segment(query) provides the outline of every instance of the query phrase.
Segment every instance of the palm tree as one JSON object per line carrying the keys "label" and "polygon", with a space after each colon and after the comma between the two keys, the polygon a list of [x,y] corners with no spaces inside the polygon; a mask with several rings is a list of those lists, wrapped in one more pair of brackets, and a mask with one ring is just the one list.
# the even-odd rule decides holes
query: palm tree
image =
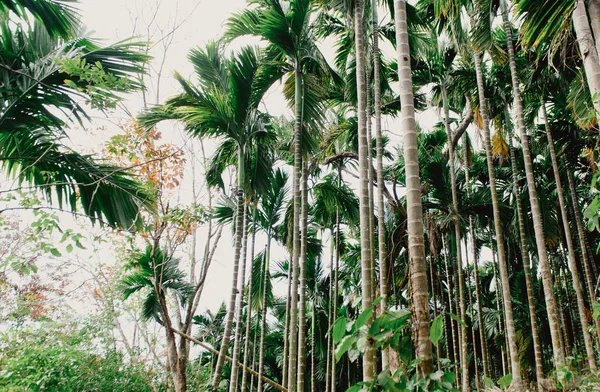
{"label": "palm tree", "polygon": [[173,293],[182,307],[191,300],[194,293],[194,286],[187,282],[184,273],[179,268],[179,261],[170,254],[161,250],[157,242],[147,245],[145,252],[134,256],[127,268],[133,270],[120,281],[120,289],[125,300],[133,294],[142,290],[146,292],[142,305],[142,316],[145,320],[153,319],[165,327],[167,343],[167,353],[169,366],[173,379],[176,391],[186,391],[186,376],[185,371],[187,364],[180,361],[181,356],[179,355],[173,326],[167,303],[167,293]]}
{"label": "palm tree", "polygon": [[405,162],[408,234],[410,265],[411,300],[413,309],[413,321],[415,330],[414,341],[417,356],[420,360],[419,367],[422,373],[426,375],[433,371],[432,350],[429,327],[430,321],[427,282],[427,267],[425,257],[420,177],[419,172],[417,139],[414,112],[414,101],[412,87],[412,80],[406,16],[406,2],[402,0],[395,0],[396,36],[398,55],[398,75],[400,87],[402,129],[404,137],[404,150]]}
{"label": "palm tree", "polygon": [[[36,22],[29,26],[23,21],[17,21],[19,28],[15,28],[0,12],[0,74],[4,87],[0,93],[0,151],[1,170],[18,181],[18,188],[3,190],[7,192],[23,189],[25,184],[44,193],[49,202],[57,202],[59,208],[66,204],[76,215],[79,208],[94,221],[128,229],[140,223],[139,216],[142,207],[151,208],[154,198],[151,193],[139,186],[124,169],[100,161],[89,155],[83,155],[64,145],[67,136],[64,130],[69,124],[81,124],[88,116],[81,102],[97,103],[100,109],[117,103],[117,93],[135,91],[142,87],[135,75],[141,72],[148,57],[140,52],[142,45],[132,42],[122,42],[111,46],[101,47],[89,39],[77,36],[66,41],[49,34],[44,26]],[[87,79],[85,72],[76,72],[68,66],[75,63],[102,72],[98,74],[112,83]],[[80,25],[73,25],[71,33],[78,31]],[[39,2],[40,9],[47,6],[46,2]]]}
{"label": "palm tree", "polygon": [[54,0],[43,0],[34,2],[25,0],[5,0],[0,3],[0,18],[7,20],[11,17],[11,13],[23,21],[27,18],[27,13],[32,15],[36,23],[40,24],[52,38],[60,37],[66,39],[73,37],[77,34],[79,27],[79,16],[76,9],[66,2]]}
{"label": "palm tree", "polygon": [[[295,91],[288,95],[294,106],[295,117],[293,150],[294,154],[294,164],[292,192],[294,196],[292,272],[293,277],[290,302],[289,343],[289,363],[287,371],[287,386],[290,392],[295,392],[298,383],[302,382],[298,375],[298,362],[304,363],[303,358],[298,358],[298,279],[300,268],[300,263],[305,264],[305,260],[301,260],[301,238],[300,234],[302,193],[301,188],[302,157],[303,151],[302,146],[303,132],[308,128],[317,126],[323,114],[316,95],[314,85],[317,79],[306,76],[310,72],[328,69],[325,60],[319,51],[313,39],[309,23],[312,10],[312,0],[294,0],[284,6],[280,0],[267,0],[259,3],[257,8],[247,9],[229,19],[226,39],[232,39],[245,35],[256,35],[269,44],[267,51],[271,57],[269,63],[273,66],[272,75],[282,76],[287,72],[289,76],[284,87],[288,92]],[[306,290],[304,286],[299,290]],[[302,328],[299,333],[304,333]]]}
{"label": "palm tree", "polygon": [[[153,126],[160,121],[172,119],[182,122],[188,132],[195,136],[221,137],[225,139],[216,153],[235,153],[237,157],[237,199],[235,227],[235,242],[233,266],[233,280],[226,325],[219,356],[211,385],[216,389],[220,381],[226,354],[231,335],[236,303],[240,253],[242,249],[243,220],[245,205],[244,191],[247,187],[249,173],[246,169],[250,157],[256,151],[258,138],[266,132],[265,127],[266,117],[257,109],[263,94],[270,83],[259,77],[260,67],[260,53],[255,49],[248,47],[244,48],[232,58],[223,58],[221,48],[217,43],[210,43],[203,49],[193,49],[189,56],[198,76],[199,88],[175,74],[185,93],[169,98],[164,105],[150,109],[140,117],[140,121],[147,126]],[[268,176],[263,173],[257,177],[268,183]],[[257,158],[266,159],[269,155],[257,154]],[[271,164],[256,165],[256,167],[269,167]],[[223,167],[217,164],[217,170]]]}

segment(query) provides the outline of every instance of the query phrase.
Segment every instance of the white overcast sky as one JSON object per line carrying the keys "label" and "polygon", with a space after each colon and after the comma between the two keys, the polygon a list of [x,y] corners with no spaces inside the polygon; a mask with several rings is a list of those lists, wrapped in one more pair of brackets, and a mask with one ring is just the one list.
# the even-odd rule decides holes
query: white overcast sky
{"label": "white overcast sky", "polygon": [[[196,46],[202,46],[208,42],[217,39],[224,31],[227,18],[247,5],[245,0],[81,0],[78,5],[86,28],[94,38],[103,38],[107,44],[135,36],[153,43],[153,48],[151,53],[154,57],[151,68],[153,79],[147,83],[150,90],[150,103],[156,103],[156,72],[164,60],[160,81],[160,91],[159,102],[178,92],[178,85],[173,78],[173,72],[177,71],[186,77],[193,77],[193,71],[187,60],[188,51]],[[215,309],[229,296],[230,288],[232,250],[231,237],[228,235],[223,238],[210,272],[207,286],[203,295],[201,308]],[[78,132],[71,132],[73,143],[90,148],[95,148],[118,129],[113,125],[127,117],[121,113],[115,113],[106,117],[101,114],[95,117],[90,129],[94,130],[101,126],[106,127],[108,131]],[[292,116],[279,90],[276,88],[267,95],[266,104],[271,114]],[[176,124],[166,123],[159,126],[166,141],[179,145],[186,142],[186,138],[182,137],[180,128]],[[384,129],[390,130],[394,145],[399,141],[397,123],[389,119],[384,119]],[[141,94],[128,98],[127,107],[135,115],[142,107]],[[164,35],[172,31],[173,27],[178,25],[165,57],[163,43],[169,39],[161,40]],[[426,111],[430,113],[419,115],[420,120],[432,124],[439,120],[434,111]],[[331,58],[333,52],[332,45],[328,42],[323,49],[327,57]],[[285,252],[275,252],[274,261],[285,258]],[[244,44],[255,42],[250,39],[237,41],[234,48]],[[189,175],[183,186],[189,192]],[[263,248],[260,238],[257,242],[257,252]],[[203,244],[201,235],[198,250],[201,251]],[[328,263],[328,257],[325,253],[323,262]],[[388,55],[394,55],[392,50]],[[185,201],[185,195],[180,198]]]}

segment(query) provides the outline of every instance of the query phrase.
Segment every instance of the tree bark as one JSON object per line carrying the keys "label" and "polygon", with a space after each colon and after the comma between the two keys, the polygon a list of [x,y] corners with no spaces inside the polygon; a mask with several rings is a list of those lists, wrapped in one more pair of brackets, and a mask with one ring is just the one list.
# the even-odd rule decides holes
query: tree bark
{"label": "tree bark", "polygon": [[233,317],[235,312],[236,300],[238,292],[237,287],[239,268],[239,262],[242,245],[243,232],[241,223],[244,215],[244,194],[243,190],[244,170],[243,164],[244,160],[243,152],[240,148],[238,164],[238,180],[237,197],[238,195],[235,235],[235,242],[233,266],[232,289],[230,297],[224,334],[211,385],[211,389],[216,392],[220,381],[230,339],[233,322]]}
{"label": "tree bark", "polygon": [[528,250],[525,228],[525,221],[522,203],[518,190],[518,180],[519,178],[516,164],[516,160],[512,140],[512,136],[510,136],[510,154],[513,182],[513,192],[517,206],[517,213],[520,241],[520,247],[521,255],[524,271],[529,312],[532,334],[532,338],[534,350],[536,378],[539,390],[542,390],[541,383],[544,377],[542,350],[538,329],[535,304],[535,297],[533,291],[533,285],[531,277],[530,260]]}
{"label": "tree bark", "polygon": [[296,392],[297,388],[298,321],[298,283],[300,251],[300,237],[301,203],[302,193],[300,188],[302,165],[302,153],[301,149],[302,127],[302,77],[299,63],[295,65],[295,112],[294,149],[293,193],[293,240],[292,263],[293,267],[291,296],[290,307],[290,320],[288,329],[289,339],[287,387],[290,392]]}
{"label": "tree bark", "polygon": [[588,0],[588,7],[589,19],[594,38],[596,50],[600,56],[600,0]]}
{"label": "tree bark", "polygon": [[584,68],[589,89],[592,96],[593,102],[597,117],[600,116],[600,69],[599,54],[596,48],[593,34],[589,23],[584,0],[576,0],[576,4],[573,13],[573,23],[581,56],[583,61]]}
{"label": "tree bark", "polygon": [[594,374],[596,371],[596,364],[594,356],[594,352],[593,343],[589,332],[583,291],[580,280],[575,255],[575,248],[573,242],[573,238],[567,214],[567,207],[565,202],[556,153],[554,147],[546,112],[545,103],[542,103],[542,113],[544,121],[546,134],[548,141],[548,146],[551,158],[557,193],[567,247],[568,253],[567,259],[572,278],[573,288],[576,294],[577,305],[587,358],[589,368]]}
{"label": "tree bark", "polygon": [[462,391],[466,392],[470,391],[469,380],[468,346],[466,318],[465,281],[464,270],[462,260],[462,246],[458,198],[455,167],[455,155],[454,146],[452,142],[453,137],[449,121],[450,116],[448,102],[445,86],[446,85],[442,84],[442,92],[444,116],[444,123],[448,140],[449,168],[451,184],[452,202],[452,215],[454,226],[456,253],[456,262],[458,274],[459,300],[460,317],[463,323],[460,327],[461,338],[460,357],[460,362],[462,370]]}
{"label": "tree bark", "polygon": [[244,205],[243,234],[243,245],[241,259],[241,273],[239,274],[237,306],[236,325],[234,337],[234,344],[232,360],[232,369],[230,379],[229,392],[237,392],[239,380],[239,366],[238,368],[240,346],[243,314],[243,300],[245,288],[245,276],[247,261],[247,250],[248,218],[248,210]]}
{"label": "tree bark", "polygon": [[[363,19],[364,5],[363,0],[356,0],[354,14],[354,23],[356,50],[356,72],[358,105],[357,109],[358,125],[359,169],[360,174],[359,187],[360,222],[360,234],[362,277],[362,311],[373,308],[372,287],[372,275],[370,221],[371,212],[369,194],[369,173],[371,169],[369,162],[370,145],[367,139],[366,118],[366,102],[367,88],[365,79],[365,57]],[[374,380],[376,364],[374,346],[372,340],[368,339],[363,356],[363,382]],[[366,322],[367,329],[372,320]]]}
{"label": "tree bark", "polygon": [[492,201],[494,224],[496,235],[500,276],[502,284],[502,293],[507,331],[510,346],[509,351],[511,358],[513,377],[512,385],[516,388],[520,388],[522,384],[516,344],[517,339],[515,330],[509,280],[508,265],[504,242],[504,237],[500,213],[500,204],[496,186],[496,178],[491,148],[491,142],[489,124],[489,119],[487,111],[481,62],[481,54],[475,51],[474,56],[479,98],[480,111],[484,126],[483,135],[490,185],[490,189]]}
{"label": "tree bark", "polygon": [[430,320],[427,281],[427,268],[425,256],[421,194],[416,127],[414,112],[414,103],[406,11],[406,2],[402,0],[395,0],[395,14],[396,36],[398,55],[398,75],[400,86],[401,117],[403,134],[406,181],[407,217],[410,278],[414,340],[416,357],[420,359],[419,368],[422,374],[428,375],[433,371],[432,348],[430,337]]}
{"label": "tree bark", "polygon": [[[259,356],[258,379],[257,392],[262,392],[263,385],[262,378],[264,367],[264,343],[266,331],[266,315],[268,307],[267,306],[267,287],[269,271],[270,261],[271,235],[269,230],[267,241],[267,245],[264,258],[263,273],[263,305],[261,315],[260,340],[259,345]],[[284,349],[284,365],[286,361],[285,352]],[[290,287],[288,284],[288,295]],[[285,380],[283,380],[283,384],[285,384]],[[283,336],[286,336],[285,332]]]}
{"label": "tree bark", "polygon": [[297,390],[301,392],[305,391],[305,371],[306,339],[306,279],[307,257],[308,214],[308,170],[307,157],[302,160],[302,196],[301,219],[301,247],[299,279],[299,311],[298,322],[299,326],[298,335],[298,361],[297,384]]}
{"label": "tree bark", "polygon": [[[381,295],[380,310],[383,314],[387,309],[387,302],[388,286],[387,277],[388,273],[387,262],[387,253],[385,239],[385,215],[384,198],[383,145],[381,115],[380,61],[379,50],[379,23],[376,0],[372,0],[373,37],[374,89],[374,103],[375,125],[376,149],[377,197],[378,235],[378,253],[380,273],[380,297]],[[388,348],[382,349],[382,371],[388,370],[389,354]]]}
{"label": "tree bark", "polygon": [[[209,345],[194,338],[188,335],[177,330],[173,330],[173,332],[178,334],[184,337],[184,338],[197,344],[201,347],[212,353],[213,355],[217,355],[220,353]],[[252,369],[247,368],[249,373],[255,376],[260,377],[260,380],[268,384],[274,388],[278,390],[283,392],[287,392],[287,389],[274,381],[268,378],[263,376],[259,376],[257,372]],[[225,356],[225,360],[232,362],[232,358],[228,356]],[[244,365],[238,362],[238,367],[242,367]]]}
{"label": "tree bark", "polygon": [[[556,367],[562,364],[564,359],[561,354],[558,337],[560,329],[556,307],[556,302],[553,292],[553,281],[548,262],[548,258],[545,240],[542,214],[539,207],[535,181],[535,177],[527,132],[524,120],[522,101],[516,64],[511,30],[506,3],[501,0],[504,29],[506,35],[514,103],[513,103],[517,118],[517,127],[522,149],[532,218],[539,261],[539,267],[542,277],[553,346]],[[521,377],[515,378],[515,372],[520,369],[517,350],[515,340],[510,349],[513,377],[513,385],[520,387]],[[511,326],[507,323],[509,339],[515,338],[513,324],[513,331],[510,331]]]}
{"label": "tree bark", "polygon": [[[251,266],[250,267],[250,272],[248,294],[248,304],[246,321],[245,338],[243,363],[242,384],[241,390],[246,391],[248,387],[248,380],[247,375],[248,363],[250,351],[252,308],[252,301],[254,286],[253,282],[254,280],[254,261],[256,237],[256,230],[253,230],[252,235],[250,257]],[[256,216],[257,206],[255,202],[253,209],[253,222],[256,222]]]}

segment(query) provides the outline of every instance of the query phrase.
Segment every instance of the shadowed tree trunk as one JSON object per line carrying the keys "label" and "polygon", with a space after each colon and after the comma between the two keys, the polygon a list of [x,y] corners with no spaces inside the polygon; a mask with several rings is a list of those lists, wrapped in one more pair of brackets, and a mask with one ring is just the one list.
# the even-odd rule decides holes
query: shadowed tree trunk
{"label": "shadowed tree trunk", "polygon": [[291,296],[290,305],[290,318],[288,327],[289,339],[287,379],[287,387],[290,392],[295,392],[297,385],[298,321],[298,282],[299,278],[300,238],[301,205],[302,193],[300,188],[302,165],[301,139],[302,135],[302,76],[299,63],[295,66],[295,111],[294,148],[293,193],[293,240],[292,263],[293,267]]}
{"label": "shadowed tree trunk", "polygon": [[298,361],[297,384],[297,391],[305,392],[305,369],[306,337],[306,279],[307,257],[308,214],[308,168],[307,157],[302,160],[302,196],[301,219],[301,244],[299,290],[299,311],[298,322],[299,326],[298,335]]}
{"label": "shadowed tree trunk", "polygon": [[[357,110],[358,124],[359,168],[360,175],[359,188],[360,222],[360,235],[362,275],[362,310],[364,311],[373,307],[372,267],[371,250],[370,221],[371,212],[369,194],[369,172],[371,168],[369,164],[370,144],[367,137],[366,120],[366,102],[367,88],[365,74],[365,51],[363,21],[364,5],[363,0],[356,0],[354,12],[354,22],[356,53],[356,72],[358,105]],[[368,339],[363,356],[363,381],[370,381],[374,379],[376,362],[373,342]],[[367,323],[367,329],[371,322],[370,319]]]}
{"label": "shadowed tree trunk", "polygon": [[562,188],[558,163],[548,122],[544,103],[542,103],[542,113],[544,121],[546,134],[548,141],[548,146],[551,158],[560,210],[568,253],[567,259],[572,279],[573,287],[576,297],[579,316],[589,368],[592,372],[596,373],[596,365],[593,344],[588,328],[583,290],[580,282],[571,229],[569,223],[563,189]]}
{"label": "shadowed tree trunk", "polygon": [[416,127],[414,112],[414,103],[406,11],[406,3],[402,0],[395,0],[395,18],[398,65],[398,77],[400,84],[401,119],[402,125],[405,163],[406,183],[407,213],[408,249],[409,256],[410,280],[413,327],[416,357],[420,359],[419,365],[420,373],[429,374],[433,371],[432,346],[430,338],[430,320],[427,281],[427,267],[425,258],[423,221]]}
{"label": "shadowed tree trunk", "polygon": [[455,148],[453,142],[453,135],[450,126],[450,116],[448,102],[445,85],[442,83],[442,92],[444,116],[444,123],[448,140],[449,169],[451,182],[452,204],[452,217],[454,226],[456,253],[456,263],[458,274],[459,300],[460,317],[463,323],[460,327],[461,344],[460,351],[460,365],[462,369],[462,391],[466,392],[470,391],[469,380],[468,349],[465,290],[465,279],[462,258],[462,246],[458,197],[457,190],[455,166]]}
{"label": "shadowed tree trunk", "polygon": [[[539,262],[539,267],[544,285],[544,289],[555,359],[555,366],[557,367],[562,364],[564,359],[560,351],[559,335],[560,327],[556,310],[556,302],[553,292],[553,281],[548,263],[548,258],[545,240],[542,215],[539,206],[532,160],[523,112],[522,102],[513,44],[511,29],[506,2],[501,0],[502,16],[507,42],[513,97],[513,103],[517,119],[517,128],[521,143],[529,198]],[[520,369],[516,347],[516,341],[511,342],[510,352],[513,376],[513,386],[520,387],[520,376],[517,380],[514,375]],[[509,340],[517,339],[514,335],[514,324],[512,333],[507,322]]]}
{"label": "shadowed tree trunk", "polygon": [[520,247],[521,255],[524,271],[527,295],[534,351],[536,376],[538,388],[541,388],[541,382],[544,377],[542,350],[539,337],[537,321],[535,305],[535,297],[533,291],[533,285],[531,277],[530,260],[528,250],[525,228],[525,221],[523,208],[518,189],[518,174],[512,136],[509,135],[510,139],[510,154],[513,182],[513,192],[517,206],[517,213],[520,241]]}
{"label": "shadowed tree trunk", "polygon": [[[256,228],[252,233],[250,256],[251,265],[250,272],[248,294],[248,305],[246,321],[245,338],[243,363],[242,384],[241,390],[246,391],[248,387],[248,379],[247,375],[248,371],[248,363],[250,352],[251,328],[252,306],[252,302],[254,286],[253,282],[254,280],[254,261],[256,237]],[[256,222],[256,216],[257,206],[255,202],[253,212],[253,222]]]}
{"label": "shadowed tree trunk", "polygon": [[502,293],[507,334],[510,346],[508,348],[513,375],[513,380],[512,385],[516,388],[520,388],[522,383],[520,376],[520,368],[518,360],[517,339],[515,330],[509,279],[508,265],[504,242],[504,237],[500,213],[500,204],[496,186],[496,178],[491,148],[491,141],[483,78],[481,62],[481,54],[475,51],[474,56],[479,98],[480,112],[484,124],[483,135],[490,186],[493,211],[493,217],[496,236],[500,277],[502,284]]}
{"label": "shadowed tree trunk", "polygon": [[230,385],[229,392],[236,392],[238,388],[239,378],[239,369],[238,365],[239,359],[239,351],[240,347],[243,313],[243,299],[245,287],[245,275],[247,260],[247,242],[248,220],[248,211],[245,207],[243,226],[243,248],[241,257],[242,261],[238,285],[239,286],[237,304],[236,327],[234,337],[234,345],[232,361],[232,370],[230,378]]}
{"label": "shadowed tree trunk", "polygon": [[[594,107],[596,111],[596,115],[600,117],[600,68],[599,55],[588,19],[584,0],[576,0],[575,8],[573,11],[573,23],[578,43],[579,49],[583,62],[587,83],[591,94],[593,98]],[[592,11],[598,12],[597,3]],[[594,17],[599,15],[592,15]]]}
{"label": "shadowed tree trunk", "polygon": [[[381,295],[380,309],[381,313],[385,312],[387,308],[387,301],[388,287],[387,276],[388,272],[386,260],[387,260],[387,253],[385,239],[385,224],[384,187],[383,150],[381,115],[381,100],[379,42],[379,24],[376,0],[372,0],[373,35],[374,71],[374,102],[375,124],[376,152],[377,193],[378,235],[378,252],[380,275],[380,297]],[[382,370],[388,370],[389,354],[388,347],[382,350]]]}
{"label": "shadowed tree trunk", "polygon": [[232,285],[232,289],[230,297],[225,329],[213,378],[211,385],[211,389],[216,392],[220,381],[230,339],[233,322],[233,317],[235,312],[236,300],[238,292],[237,287],[239,268],[240,252],[241,254],[243,232],[242,225],[244,218],[244,196],[243,187],[245,175],[244,164],[244,153],[241,147],[238,153],[238,180],[237,187],[237,216],[235,222],[235,240]]}

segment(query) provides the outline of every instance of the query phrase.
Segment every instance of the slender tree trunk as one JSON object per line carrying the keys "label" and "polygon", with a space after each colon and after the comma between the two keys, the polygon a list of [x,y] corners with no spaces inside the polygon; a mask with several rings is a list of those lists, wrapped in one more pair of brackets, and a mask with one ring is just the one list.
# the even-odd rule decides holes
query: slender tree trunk
{"label": "slender tree trunk", "polygon": [[299,63],[295,66],[295,116],[296,114],[294,137],[294,160],[293,183],[293,250],[292,254],[293,274],[292,288],[290,305],[289,342],[287,385],[289,392],[296,392],[297,388],[298,319],[298,284],[300,249],[300,235],[301,205],[302,193],[300,187],[301,180],[302,162],[301,140],[302,134],[302,77]]}
{"label": "slender tree trunk", "polygon": [[[256,369],[257,345],[257,341],[259,334],[259,326],[262,320],[262,315],[259,319],[257,316],[254,329],[254,338],[252,346],[252,360],[251,369]],[[252,392],[254,389],[254,382],[255,378],[254,377],[250,377],[250,387],[249,391]]]}
{"label": "slender tree trunk", "polygon": [[[515,112],[517,117],[517,127],[521,143],[531,210],[538,253],[539,263],[546,294],[546,302],[551,330],[556,329],[551,335],[557,339],[559,329],[557,313],[552,308],[556,306],[555,299],[552,293],[552,277],[549,273],[542,215],[539,207],[532,160],[524,118],[522,102],[512,37],[512,32],[508,15],[507,5],[505,1],[501,1],[502,15],[505,33],[507,37],[507,46],[508,50]],[[513,364],[513,381],[515,371],[520,370],[518,366],[518,353],[513,351],[512,345],[510,348],[511,361]],[[561,357],[556,355],[560,349],[555,349],[555,359],[557,365],[563,362]],[[553,340],[553,345],[558,343],[558,339]]]}
{"label": "slender tree trunk", "polygon": [[462,247],[460,221],[455,166],[455,157],[454,144],[452,143],[453,137],[449,121],[449,109],[445,86],[442,84],[442,90],[444,117],[444,123],[448,139],[449,169],[451,182],[452,204],[452,216],[454,225],[456,254],[456,262],[458,274],[459,299],[460,317],[463,323],[460,327],[461,339],[460,358],[460,362],[462,370],[462,391],[467,392],[470,390],[469,381],[468,344],[467,334],[465,288],[465,279],[462,258]]}
{"label": "slender tree trunk", "polygon": [[[590,303],[596,302],[596,296],[594,292],[593,273],[590,268],[590,262],[588,258],[587,246],[583,224],[581,219],[579,205],[578,205],[576,188],[572,173],[570,170],[566,170],[568,179],[571,196],[571,200],[577,228],[579,243],[581,249],[582,259]],[[596,331],[598,335],[598,342],[600,342],[600,320],[596,319],[595,320]]]}
{"label": "slender tree trunk", "polygon": [[238,293],[237,305],[236,325],[234,337],[234,346],[232,358],[232,369],[230,379],[229,392],[237,392],[239,380],[239,369],[238,365],[239,359],[239,353],[241,336],[243,315],[243,300],[245,288],[245,274],[247,262],[247,246],[248,216],[247,208],[244,208],[243,233],[243,246],[241,258],[242,262],[238,285],[239,286]]}
{"label": "slender tree trunk", "polygon": [[216,366],[211,385],[211,389],[216,392],[220,381],[230,339],[233,322],[233,317],[235,313],[236,298],[238,293],[237,287],[239,268],[240,252],[241,254],[243,232],[241,223],[244,218],[244,196],[243,187],[245,175],[244,164],[244,153],[242,148],[240,148],[238,161],[237,208],[237,213],[235,235],[235,242],[233,266],[233,277],[232,288],[227,315],[224,334],[222,341]]}
{"label": "slender tree trunk", "polygon": [[[369,194],[369,173],[371,169],[369,162],[370,145],[367,139],[366,118],[366,103],[367,87],[365,79],[365,53],[363,21],[364,4],[362,0],[357,0],[355,4],[354,21],[356,49],[356,69],[358,106],[357,110],[358,122],[359,156],[359,169],[360,173],[359,190],[360,218],[360,234],[362,277],[362,311],[373,308],[372,287],[372,269],[370,223],[371,212]],[[374,346],[372,340],[367,340],[363,360],[363,381],[370,381],[374,379],[376,366]],[[372,321],[372,320],[367,321],[367,329]]]}
{"label": "slender tree trunk", "polygon": [[589,19],[594,38],[596,50],[600,56],[600,0],[588,0],[588,7]]}
{"label": "slender tree trunk", "polygon": [[[254,280],[254,261],[256,237],[256,230],[253,230],[252,234],[250,258],[250,272],[248,294],[248,304],[246,322],[245,339],[243,363],[242,384],[241,390],[245,392],[248,387],[248,376],[247,378],[248,370],[248,363],[250,352],[251,329],[252,307],[252,302],[254,286],[253,282]],[[253,213],[253,222],[256,222],[256,215],[257,207],[255,203]]]}
{"label": "slender tree trunk", "polygon": [[[448,295],[448,300],[449,312],[454,313],[453,303],[452,298],[452,285],[450,272],[449,267],[449,253],[448,249],[446,245],[445,237],[442,233],[442,240],[444,252],[444,256],[447,285]],[[455,323],[451,317],[449,320],[451,330],[452,344],[452,358],[455,364],[459,362],[459,358],[457,354],[458,343],[457,334],[455,330]],[[459,369],[455,369],[457,376],[457,387],[458,385],[458,379],[460,375]],[[450,358],[450,353],[448,355]]]}
{"label": "slender tree trunk", "polygon": [[[267,287],[270,264],[271,235],[269,230],[267,241],[267,245],[265,253],[265,259],[263,269],[263,303],[261,317],[260,337],[259,348],[259,356],[258,379],[257,392],[262,392],[263,385],[262,378],[264,370],[264,343],[266,331],[266,316],[268,307],[267,306]],[[285,351],[284,349],[284,363],[286,362]],[[291,290],[288,284],[288,292]]]}
{"label": "slender tree trunk", "polygon": [[326,361],[325,382],[326,380],[325,392],[330,392],[330,384],[331,376],[330,372],[331,368],[331,363],[333,351],[332,348],[332,341],[331,337],[332,333],[332,325],[335,320],[332,315],[333,308],[332,304],[333,298],[333,284],[334,276],[333,278],[334,268],[334,243],[335,245],[334,236],[334,229],[331,229],[330,256],[330,267],[329,290],[328,317],[327,341],[326,356]]}
{"label": "slender tree trunk", "polygon": [[526,237],[524,212],[521,199],[518,190],[518,180],[519,178],[516,164],[516,160],[512,140],[512,136],[510,136],[510,154],[513,182],[513,192],[517,206],[517,212],[520,241],[520,247],[521,255],[524,271],[530,319],[535,361],[536,378],[539,390],[541,390],[541,383],[544,377],[543,364],[542,349],[539,336],[536,313],[535,303],[535,299],[531,277],[530,262]]}
{"label": "slender tree trunk", "polygon": [[[316,364],[315,345],[315,340],[316,330],[315,332],[316,324],[316,316],[315,309],[316,311],[315,301],[313,301],[312,306],[311,329],[311,375],[310,380],[311,388],[311,392],[316,392],[316,372],[315,368]],[[313,292],[316,294],[317,290],[316,278],[314,282]]]}
{"label": "slender tree trunk", "polygon": [[[376,0],[372,0],[373,33],[374,93],[375,132],[376,142],[376,152],[377,186],[378,242],[380,277],[380,297],[381,295],[380,310],[383,314],[387,309],[387,295],[389,290],[387,279],[388,272],[387,265],[387,252],[385,240],[385,223],[384,190],[383,147],[381,115],[380,61],[379,50],[379,23]],[[382,370],[388,370],[389,354],[388,348],[382,349]]]}
{"label": "slender tree trunk", "polygon": [[297,390],[301,392],[305,391],[305,367],[306,363],[305,359],[306,347],[306,271],[308,224],[308,169],[307,158],[304,158],[302,164],[302,196],[301,219],[301,246],[300,265],[299,314],[298,321],[299,325],[298,336],[298,362],[297,385]]}
{"label": "slender tree trunk", "polygon": [[[470,250],[472,255],[474,276],[475,293],[477,305],[477,313],[479,328],[479,335],[481,348],[482,358],[483,376],[488,378],[489,374],[488,351],[487,342],[483,325],[483,318],[481,308],[482,304],[482,300],[479,280],[478,259],[475,233],[472,216],[469,216],[469,235],[471,239],[471,245]],[[470,178],[468,156],[469,145],[466,143],[468,139],[463,139],[466,141],[463,145],[465,169],[465,180],[467,192],[467,196],[470,197],[471,188],[470,183]]]}
{"label": "slender tree trunk", "polygon": [[414,103],[406,11],[406,4],[404,0],[395,0],[396,36],[398,55],[398,71],[400,86],[400,100],[402,109],[401,113],[404,148],[406,183],[407,211],[407,226],[409,249],[410,287],[412,291],[411,294],[414,341],[416,357],[420,359],[419,367],[421,372],[427,375],[433,371],[432,346],[430,338],[430,320],[427,281],[427,268],[425,256],[422,209],[416,126],[414,112]]}
{"label": "slender tree trunk", "polygon": [[[332,309],[333,315],[332,320],[336,320],[337,316],[338,283],[339,274],[340,246],[339,244],[340,240],[340,224],[339,209],[336,208],[336,223],[335,246],[335,268],[334,277],[333,298],[333,302]],[[337,387],[336,378],[336,362],[335,358],[334,351],[332,351],[331,370],[331,391],[335,392]],[[339,172],[339,183],[341,183],[341,172]]]}
{"label": "slender tree trunk", "polygon": [[290,264],[288,271],[288,283],[286,301],[285,323],[284,328],[284,349],[283,358],[282,381],[282,385],[287,386],[288,372],[289,341],[288,343],[289,332],[290,308],[291,302],[292,272],[292,265]]}
{"label": "slender tree trunk", "polygon": [[589,332],[583,291],[579,277],[572,234],[568,218],[566,205],[562,188],[558,163],[548,122],[544,103],[542,103],[542,111],[544,119],[546,135],[548,140],[548,146],[551,158],[557,193],[567,247],[568,253],[568,264],[572,279],[573,286],[576,296],[577,304],[587,358],[589,368],[592,372],[596,373],[596,364],[594,356],[594,352],[593,343]]}
{"label": "slender tree trunk", "polygon": [[[495,296],[496,298],[496,306],[498,317],[498,330],[500,335],[502,335],[504,330],[501,310],[503,307],[502,297],[499,295],[499,291],[502,290],[502,285],[497,275],[497,267],[496,269],[497,262],[494,257],[493,248],[491,229],[490,231],[489,239],[490,245],[490,249],[492,249],[492,257],[493,273],[494,281],[496,284]],[[502,376],[504,376],[507,374],[507,370],[505,354],[505,347],[501,347],[501,354]]]}
{"label": "slender tree trunk", "polygon": [[[370,246],[371,266],[371,283],[372,293],[371,295],[374,300],[377,296],[376,293],[377,287],[374,240],[374,235],[375,231],[374,226],[374,189],[373,181],[376,174],[373,169],[372,148],[372,129],[371,115],[372,107],[370,89],[370,77],[369,60],[367,57],[365,71],[366,95],[366,123],[368,150],[368,180],[369,184],[368,188],[369,196],[369,208],[370,212],[369,217]],[[365,56],[368,57],[368,39],[365,39]],[[366,2],[369,0],[363,0]]]}
{"label": "slender tree trunk", "polygon": [[[474,370],[475,384],[477,390],[480,385],[480,380],[479,378],[480,374],[478,370],[477,339],[475,330],[473,327],[473,322],[474,318],[473,311],[474,311],[472,290],[469,281],[470,279],[467,274],[466,280],[467,280],[466,284],[468,299],[468,304],[471,310],[471,318],[470,316],[471,324],[471,336],[473,347],[473,356]],[[468,257],[468,253],[465,253],[465,263],[468,269],[469,262]],[[465,248],[469,247],[465,238]]]}
{"label": "slender tree trunk", "polygon": [[515,330],[509,280],[508,265],[504,242],[504,237],[500,213],[500,205],[498,194],[496,188],[496,179],[491,149],[491,142],[489,124],[489,119],[486,105],[481,60],[481,54],[475,51],[475,64],[479,97],[480,111],[484,125],[484,140],[492,200],[494,223],[496,234],[500,275],[502,286],[502,292],[509,345],[508,349],[511,360],[511,365],[513,376],[512,386],[516,389],[521,388],[522,384],[518,354],[518,350],[516,345],[517,339]]}
{"label": "slender tree trunk", "polygon": [[[594,107],[596,111],[596,115],[600,117],[600,69],[599,54],[596,48],[593,34],[589,23],[584,0],[576,0],[576,5],[573,14],[573,23],[583,63],[587,81],[590,92],[593,98]],[[593,12],[597,12],[598,8],[596,6]]]}

